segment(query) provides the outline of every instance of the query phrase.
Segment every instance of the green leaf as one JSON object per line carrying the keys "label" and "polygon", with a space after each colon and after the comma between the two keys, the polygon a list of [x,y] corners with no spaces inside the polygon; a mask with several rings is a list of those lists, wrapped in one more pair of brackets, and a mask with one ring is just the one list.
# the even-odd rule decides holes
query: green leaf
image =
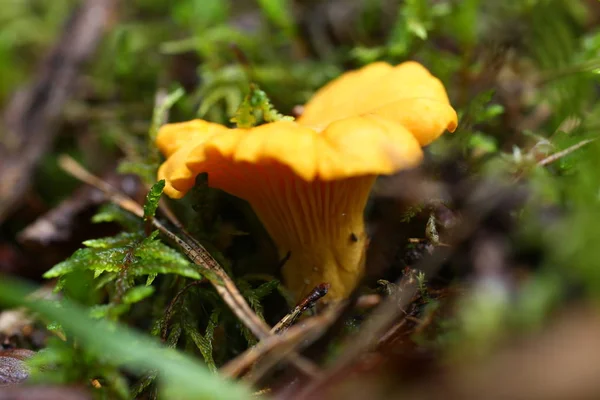
{"label": "green leaf", "polygon": [[137,259],[134,265],[131,266],[130,272],[137,276],[145,275],[170,273],[180,275],[194,279],[200,279],[199,267],[189,261],[185,256],[168,246],[158,240],[154,240],[139,247],[135,253]]}
{"label": "green leaf", "polygon": [[295,34],[295,25],[293,16],[291,12],[291,6],[287,0],[257,0],[264,14],[277,26],[282,29],[288,38],[293,38]]}
{"label": "green leaf", "polygon": [[102,205],[99,210],[92,218],[92,223],[114,222],[118,223],[126,229],[130,231],[142,230],[142,221],[136,216],[122,209],[113,203]]}
{"label": "green leaf", "polygon": [[250,102],[250,93],[244,99],[236,112],[235,116],[231,118],[231,122],[235,123],[238,128],[251,128],[257,124],[257,119],[255,115],[255,111],[253,107]]}
{"label": "green leaf", "polygon": [[165,186],[165,181],[164,179],[155,183],[147,195],[146,200],[144,204],[144,220],[151,220],[154,216],[158,207],[161,196]]}
{"label": "green leaf", "polygon": [[481,7],[481,0],[462,0],[462,1],[454,3],[454,8],[449,15],[448,21],[454,35],[459,41],[463,48],[469,48],[475,45],[478,38],[478,28],[481,24],[480,21],[481,15],[479,11]]}
{"label": "green leaf", "polygon": [[148,275],[147,279],[146,286],[150,286],[153,282],[156,279],[157,275],[156,273],[152,273]]}
{"label": "green leaf", "polygon": [[213,310],[204,336],[197,331],[195,326],[191,324],[189,320],[184,320],[184,328],[185,332],[192,340],[201,353],[209,370],[210,370],[216,373],[217,370],[213,356],[213,350],[212,341],[215,327],[218,325],[219,310]]}
{"label": "green leaf", "polygon": [[151,127],[149,133],[149,138],[151,143],[155,142],[159,129],[163,121],[165,113],[180,99],[184,96],[185,92],[183,88],[179,88],[171,93],[165,98],[163,102],[154,108]]}
{"label": "green leaf", "polygon": [[129,304],[103,304],[101,305],[97,305],[90,308],[89,313],[90,317],[95,319],[99,319],[106,318],[115,319],[122,315],[126,313],[130,310]]}
{"label": "green leaf", "polygon": [[498,150],[498,146],[496,138],[479,132],[474,132],[469,138],[469,147],[472,148],[475,154],[478,155],[489,153],[493,153]]}
{"label": "green leaf", "polygon": [[138,302],[150,296],[155,292],[155,288],[152,286],[148,286],[144,285],[142,286],[136,286],[130,289],[124,294],[122,299],[125,304],[133,304]]}
{"label": "green leaf", "polygon": [[[195,279],[201,279],[200,268],[191,262],[180,253],[156,239],[158,232],[154,231],[150,236],[141,241],[141,233],[122,233],[113,237],[89,240],[83,243],[89,248],[79,249],[68,259],[56,265],[44,274],[44,278],[54,278],[68,274],[78,270],[90,270],[97,277],[106,272],[118,272],[127,267],[128,276],[141,276],[159,274],[175,274]],[[110,276],[102,284],[114,280],[115,276]]]}
{"label": "green leaf", "polygon": [[111,237],[102,238],[98,239],[93,239],[87,240],[82,243],[89,248],[100,249],[107,249],[119,247],[126,246],[137,240],[141,239],[141,235],[134,233],[121,233],[121,234]]}
{"label": "green leaf", "polygon": [[152,244],[158,236],[159,235],[159,231],[158,230],[154,230],[145,238],[143,240],[140,246],[141,247],[147,246]]}
{"label": "green leaf", "polygon": [[295,119],[290,116],[286,116],[280,113],[275,109],[267,95],[264,91],[260,89],[257,85],[252,83],[250,86],[250,90],[244,99],[234,117],[231,118],[231,122],[234,122],[238,128],[250,128],[256,125],[258,121],[256,117],[257,112],[261,112],[265,122],[271,122],[285,120],[291,121]]}
{"label": "green leaf", "polygon": [[275,279],[268,282],[266,282],[260,285],[260,286],[253,290],[254,295],[259,299],[261,299],[270,294],[277,289],[280,283],[278,280]]}
{"label": "green leaf", "polygon": [[156,178],[156,174],[158,167],[158,163],[146,161],[141,161],[125,160],[120,162],[117,168],[117,172],[121,174],[133,174],[137,175],[145,182],[153,182]]}
{"label": "green leaf", "polygon": [[396,23],[393,28],[387,44],[390,52],[394,55],[399,56],[405,55],[413,47],[416,37],[420,40],[425,40],[428,36],[428,32],[432,27],[432,8],[427,0],[406,0],[400,8]]}
{"label": "green leaf", "polygon": [[108,272],[102,275],[102,276],[95,280],[95,289],[98,290],[102,288],[108,284],[108,283],[112,282],[118,278],[118,273]]}
{"label": "green leaf", "polygon": [[421,22],[422,21],[409,19],[408,21],[407,19],[407,29],[420,39],[425,40],[427,39],[427,29],[423,23]]}
{"label": "green leaf", "polygon": [[202,37],[210,27],[223,23],[229,14],[230,5],[228,1],[220,0],[187,0],[189,1],[173,2],[171,8],[171,13],[172,17],[177,23],[185,26],[193,30],[197,37]]}
{"label": "green leaf", "polygon": [[153,369],[159,372],[158,378],[166,398],[189,399],[213,399],[218,400],[250,398],[251,394],[246,388],[212,373],[193,359],[171,349],[163,347],[155,340],[145,335],[140,334],[124,326],[101,320],[96,321],[88,317],[84,309],[64,300],[59,309],[54,302],[37,299],[32,299],[29,295],[35,288],[12,279],[3,278],[0,282],[0,301],[7,306],[25,306],[47,318],[59,322],[67,332],[77,337],[78,343],[91,353],[110,360],[112,364],[125,368],[135,373],[141,374]]}
{"label": "green leaf", "polygon": [[127,250],[122,248],[118,248],[108,250],[86,249],[79,249],[68,259],[56,265],[45,273],[43,277],[47,279],[54,278],[79,270],[85,269],[94,271],[95,274],[102,273],[108,271],[115,272],[119,270],[125,256]]}
{"label": "green leaf", "polygon": [[260,301],[261,299],[271,293],[278,288],[279,284],[279,280],[274,280],[264,283],[257,288],[256,289],[252,289],[247,281],[243,280],[240,280],[236,282],[240,291],[247,300],[249,304],[259,317],[263,318],[263,307]]}

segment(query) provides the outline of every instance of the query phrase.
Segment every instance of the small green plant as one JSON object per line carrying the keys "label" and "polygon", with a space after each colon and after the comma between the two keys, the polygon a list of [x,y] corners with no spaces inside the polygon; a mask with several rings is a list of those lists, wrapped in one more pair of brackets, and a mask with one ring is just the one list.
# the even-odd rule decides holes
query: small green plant
{"label": "small green plant", "polygon": [[[158,231],[149,231],[147,224],[145,231],[142,224],[138,222],[137,229],[111,237],[89,240],[83,243],[86,247],[77,251],[68,259],[58,264],[44,274],[45,279],[58,278],[57,289],[62,289],[71,275],[78,275],[83,272],[90,272],[94,277],[93,291],[107,290],[109,294],[108,304],[93,308],[92,312],[95,317],[109,316],[116,317],[129,311],[131,305],[143,300],[154,293],[154,288],[150,286],[158,275],[172,274],[194,279],[200,279],[201,275],[197,267],[181,254],[158,240]],[[146,224],[154,217],[165,181],[159,181],[149,192],[144,208]],[[112,219],[105,209],[101,215],[100,221],[117,220],[121,217],[121,213],[113,209]]]}
{"label": "small green plant", "polygon": [[257,114],[261,114],[263,122],[272,122],[282,120],[292,121],[294,118],[289,116],[285,116],[279,113],[274,107],[265,92],[260,89],[257,85],[252,83],[249,92],[244,98],[234,117],[231,118],[231,122],[235,123],[238,128],[249,128],[257,125],[258,121]]}
{"label": "small green plant", "polygon": [[139,334],[124,326],[103,320],[92,320],[85,309],[64,299],[59,306],[55,301],[37,300],[27,297],[33,289],[16,281],[5,279],[0,282],[0,302],[8,306],[25,305],[45,318],[59,323],[67,334],[67,343],[54,338],[47,348],[31,361],[37,381],[67,383],[80,380],[80,378],[98,380],[102,387],[98,391],[112,397],[129,398],[125,381],[121,372],[121,368],[137,374],[143,374],[150,370],[157,371],[161,389],[166,398],[191,399],[244,399],[250,396],[246,388],[224,380],[193,359],[181,353],[162,346],[155,340],[145,335]]}

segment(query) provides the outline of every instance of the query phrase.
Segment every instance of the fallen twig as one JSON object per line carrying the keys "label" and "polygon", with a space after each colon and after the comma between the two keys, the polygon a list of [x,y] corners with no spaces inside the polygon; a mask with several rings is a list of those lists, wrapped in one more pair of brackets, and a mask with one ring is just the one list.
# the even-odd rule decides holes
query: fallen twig
{"label": "fallen twig", "polygon": [[[303,345],[308,345],[313,340],[319,337],[322,333],[335,319],[341,309],[341,303],[327,308],[322,314],[307,319],[296,325],[292,326],[283,333],[279,335],[273,335],[263,340],[223,366],[219,371],[229,377],[236,377],[262,357],[269,353],[274,354],[274,359],[270,360],[269,364],[269,368],[274,365],[287,355],[285,354],[294,350],[301,341]],[[287,346],[287,352],[280,349]],[[262,375],[260,373],[256,373],[254,377]],[[275,353],[275,349],[280,350]]]}
{"label": "fallen twig", "polygon": [[293,325],[296,320],[307,310],[315,305],[316,302],[326,295],[330,285],[325,283],[319,285],[312,290],[306,298],[301,301],[298,305],[283,318],[271,329],[270,333],[277,334]]}
{"label": "fallen twig", "polygon": [[[322,334],[335,320],[343,308],[342,304],[330,307],[322,314],[307,319],[296,325],[291,326],[307,308],[309,302],[316,296],[318,301],[322,296],[323,292],[321,287],[316,287],[311,294],[273,327],[271,332],[277,334],[261,341],[253,347],[248,349],[239,356],[222,367],[221,372],[230,377],[237,377],[245,370],[250,367],[262,357],[280,347],[298,343],[302,341],[304,346],[308,346]],[[360,297],[357,302],[357,308],[370,308],[378,305],[381,299],[379,295],[366,295]],[[281,359],[283,352],[279,352],[277,358],[272,360],[267,365],[263,365],[260,371],[253,374],[252,380],[254,380]],[[307,340],[308,336],[312,338]]]}
{"label": "fallen twig", "polygon": [[553,154],[545,158],[538,162],[538,165],[543,166],[550,164],[571,153],[586,145],[587,145],[595,141],[597,139],[588,139],[580,142],[563,150]]}

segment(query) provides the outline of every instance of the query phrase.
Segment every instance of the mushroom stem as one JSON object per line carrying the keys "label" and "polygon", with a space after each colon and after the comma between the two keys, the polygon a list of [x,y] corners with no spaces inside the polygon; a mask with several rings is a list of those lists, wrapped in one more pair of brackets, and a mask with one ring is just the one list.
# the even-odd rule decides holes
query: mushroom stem
{"label": "mushroom stem", "polygon": [[271,175],[261,194],[252,197],[249,202],[276,244],[282,258],[291,253],[282,270],[287,287],[293,292],[297,299],[303,298],[312,288],[321,283],[329,283],[331,286],[326,299],[330,301],[347,297],[359,281],[364,271],[364,256],[368,240],[365,230],[363,213],[375,177],[370,175],[328,181],[318,180],[307,182],[294,175],[289,175],[282,179],[274,179]]}

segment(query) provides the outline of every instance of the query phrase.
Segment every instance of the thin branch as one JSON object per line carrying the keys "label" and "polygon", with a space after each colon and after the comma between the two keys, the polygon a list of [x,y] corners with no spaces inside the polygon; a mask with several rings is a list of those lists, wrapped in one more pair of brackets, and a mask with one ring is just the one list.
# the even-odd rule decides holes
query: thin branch
{"label": "thin branch", "polygon": [[248,349],[243,353],[223,366],[219,371],[227,377],[235,377],[251,366],[261,358],[268,354],[273,354],[276,358],[269,363],[272,366],[286,356],[286,351],[282,351],[281,348],[288,347],[287,352],[293,351],[298,344],[308,345],[311,341],[306,339],[309,335],[314,339],[318,338],[322,333],[335,319],[341,309],[341,303],[337,305],[328,307],[322,314],[307,319],[298,324],[291,327],[286,331],[279,335],[274,335],[262,340],[254,346]]}
{"label": "thin branch", "polygon": [[538,162],[538,166],[544,166],[554,162],[581,148],[582,147],[591,143],[597,139],[593,138],[595,139],[590,139],[584,140],[559,152],[553,154],[545,158]]}
{"label": "thin branch", "polygon": [[285,316],[271,329],[270,334],[277,334],[293,325],[304,312],[311,308],[323,297],[327,294],[330,286],[329,284],[320,284],[311,291],[303,300],[298,303],[298,305]]}

